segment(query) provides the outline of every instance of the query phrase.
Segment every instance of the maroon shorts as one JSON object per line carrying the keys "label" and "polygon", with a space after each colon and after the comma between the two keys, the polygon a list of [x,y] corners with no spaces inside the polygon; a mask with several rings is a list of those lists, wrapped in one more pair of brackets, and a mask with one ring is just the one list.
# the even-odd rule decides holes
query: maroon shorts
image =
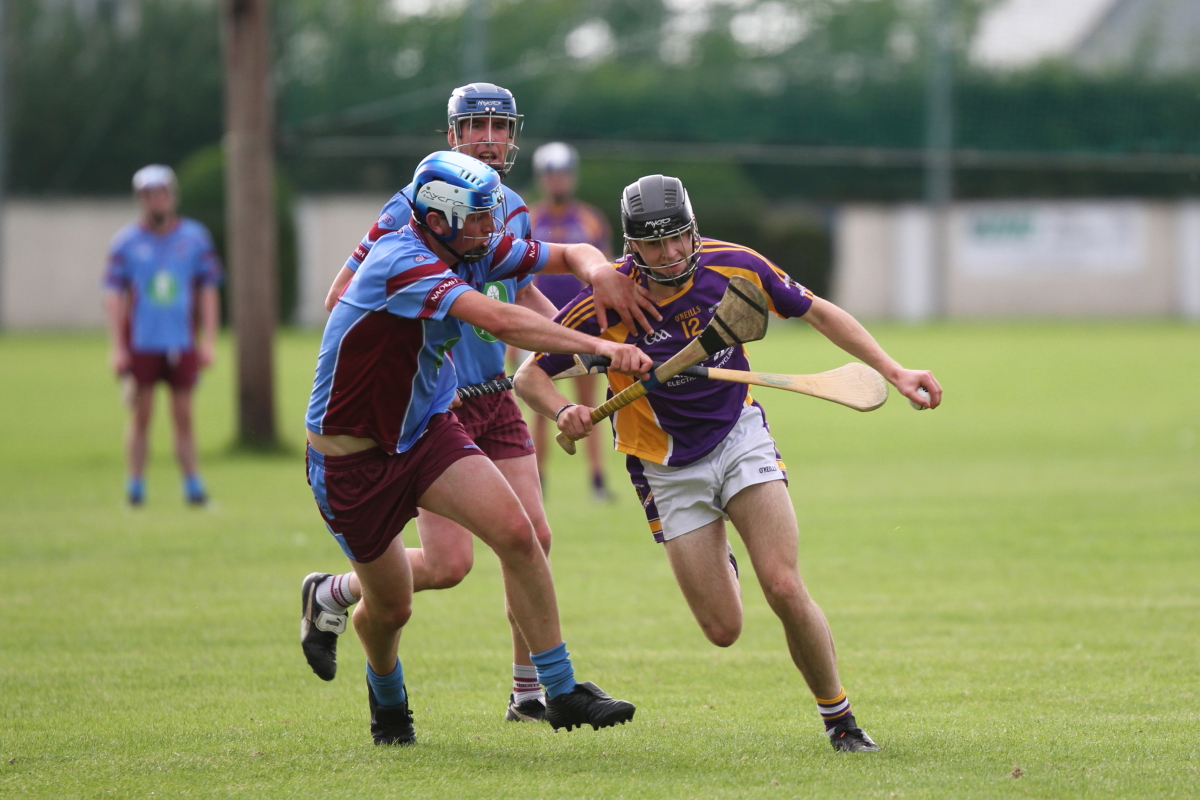
{"label": "maroon shorts", "polygon": [[376,448],[344,456],[326,456],[309,447],[306,456],[308,481],[329,530],[349,558],[359,562],[370,562],[381,556],[407,523],[417,516],[417,501],[446,469],[462,457],[483,454],[451,412],[434,415],[417,443],[404,453],[390,455]]}
{"label": "maroon shorts", "polygon": [[171,388],[181,390],[192,389],[197,382],[199,371],[197,355],[194,349],[164,352],[149,352],[131,351],[131,365],[130,370],[138,386],[151,386],[161,380],[167,382]]}
{"label": "maroon shorts", "polygon": [[533,454],[535,451],[530,433],[519,408],[510,391],[465,399],[455,413],[468,434],[492,461]]}

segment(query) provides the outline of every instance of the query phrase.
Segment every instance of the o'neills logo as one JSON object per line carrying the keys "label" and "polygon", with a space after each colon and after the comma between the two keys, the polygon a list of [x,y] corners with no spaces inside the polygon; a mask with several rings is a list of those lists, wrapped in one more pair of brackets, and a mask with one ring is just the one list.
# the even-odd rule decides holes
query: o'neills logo
{"label": "o'neills logo", "polygon": [[435,286],[429,293],[425,299],[425,305],[432,308],[437,306],[440,301],[454,287],[464,283],[458,277],[451,277],[445,279]]}

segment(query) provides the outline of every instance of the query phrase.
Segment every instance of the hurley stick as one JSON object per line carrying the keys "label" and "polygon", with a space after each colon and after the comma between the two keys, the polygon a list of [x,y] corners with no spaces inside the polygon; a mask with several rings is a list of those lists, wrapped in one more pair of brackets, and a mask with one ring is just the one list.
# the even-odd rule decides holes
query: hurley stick
{"label": "hurley stick", "polygon": [[[835,369],[820,373],[794,375],[693,366],[681,372],[681,376],[739,383],[780,389],[803,394],[841,404],[859,411],[871,411],[883,405],[888,397],[887,383],[877,371],[862,363],[853,362]],[[598,373],[606,370],[608,358],[583,354],[576,356],[576,366],[554,376],[555,380],[587,373]]]}
{"label": "hurley stick", "polygon": [[[765,334],[767,326],[767,300],[761,289],[742,276],[733,276],[730,281],[714,316],[701,334],[690,342],[676,355],[653,370],[650,379],[633,384],[591,412],[591,422],[596,423],[623,408],[710,355],[726,348],[761,339]],[[562,448],[572,455],[576,452],[575,441],[560,431],[556,439]]]}

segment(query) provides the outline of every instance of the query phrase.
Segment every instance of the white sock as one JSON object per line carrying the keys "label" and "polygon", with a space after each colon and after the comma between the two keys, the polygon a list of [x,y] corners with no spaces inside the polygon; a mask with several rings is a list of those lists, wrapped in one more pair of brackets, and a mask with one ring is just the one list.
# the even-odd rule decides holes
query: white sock
{"label": "white sock", "polygon": [[513,673],[514,679],[513,688],[514,702],[518,704],[533,699],[542,699],[542,689],[537,679],[537,671],[534,665],[525,665],[513,664]]}
{"label": "white sock", "polygon": [[354,604],[359,599],[352,596],[350,589],[350,577],[353,573],[332,576],[319,584],[317,588],[316,597],[318,604],[328,611],[339,613],[345,613],[350,605]]}

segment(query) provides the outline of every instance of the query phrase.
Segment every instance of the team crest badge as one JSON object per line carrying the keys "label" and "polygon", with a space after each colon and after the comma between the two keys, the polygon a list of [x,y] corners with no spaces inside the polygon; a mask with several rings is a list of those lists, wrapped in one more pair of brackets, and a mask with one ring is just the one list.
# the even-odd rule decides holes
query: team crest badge
{"label": "team crest badge", "polygon": [[[498,301],[507,303],[509,300],[507,288],[502,282],[489,282],[484,285],[481,290],[485,296]],[[479,338],[487,342],[496,342],[499,340],[484,329],[477,326],[472,326],[472,329]]]}
{"label": "team crest badge", "polygon": [[173,305],[178,295],[178,284],[174,277],[168,270],[161,269],[155,273],[148,285],[147,295],[154,304],[162,306]]}

